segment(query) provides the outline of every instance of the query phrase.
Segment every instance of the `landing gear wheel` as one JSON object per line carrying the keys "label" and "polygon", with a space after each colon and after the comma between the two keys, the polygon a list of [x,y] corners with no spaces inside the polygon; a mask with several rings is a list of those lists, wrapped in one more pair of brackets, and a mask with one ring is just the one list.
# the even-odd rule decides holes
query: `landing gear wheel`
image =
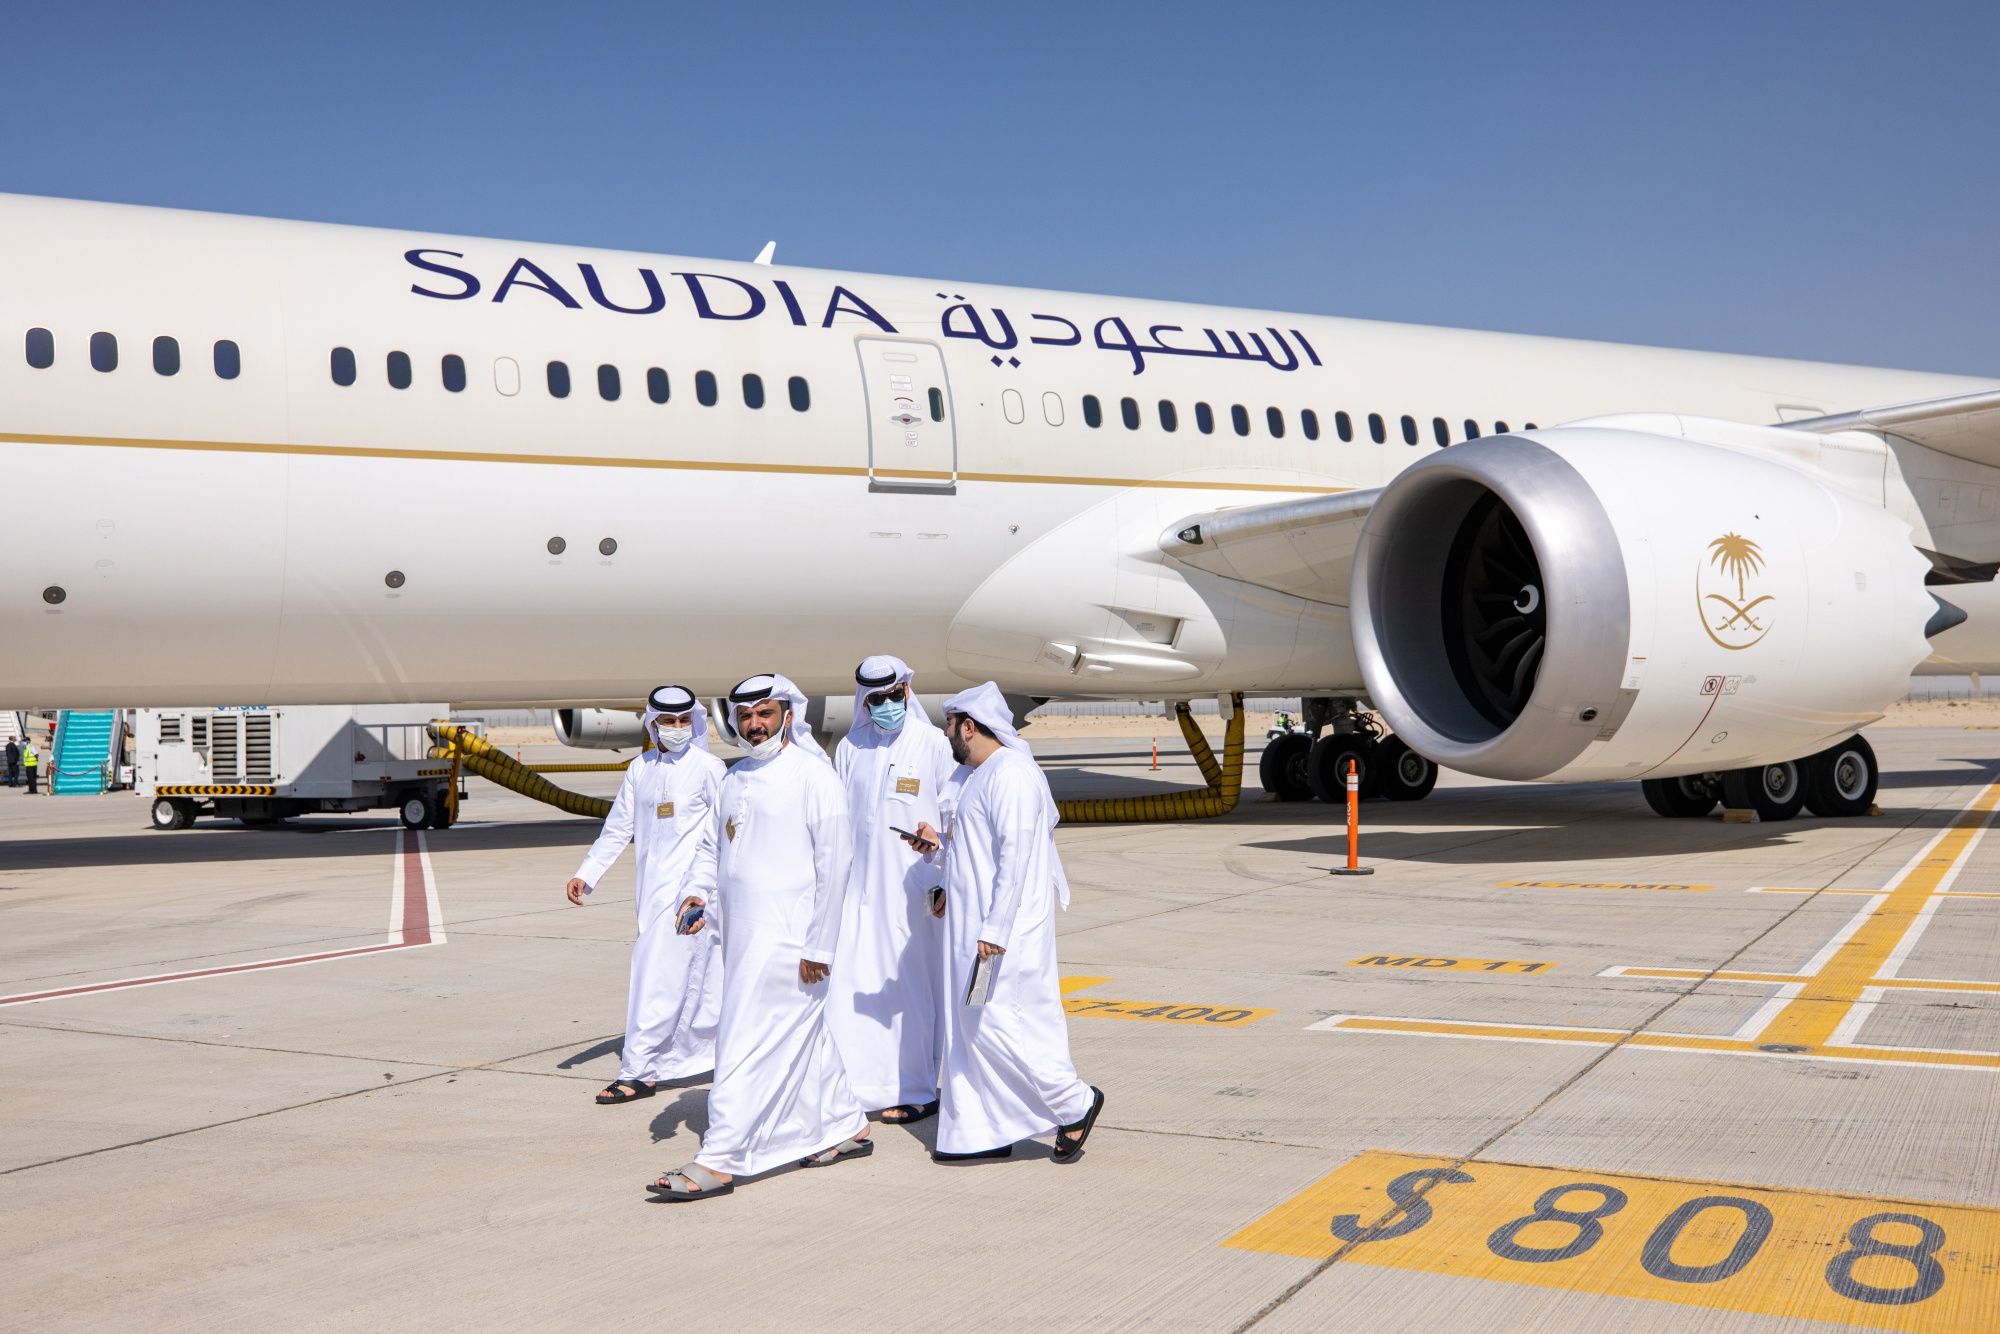
{"label": "landing gear wheel", "polygon": [[162,831],[187,829],[194,823],[195,815],[192,803],[177,799],[162,797],[156,799],[151,808],[151,824],[154,829]]}
{"label": "landing gear wheel", "polygon": [[1879,766],[1869,743],[1857,734],[1801,762],[1805,773],[1805,804],[1814,814],[1826,817],[1851,817],[1865,815],[1873,808],[1879,783]]}
{"label": "landing gear wheel", "polygon": [[1727,772],[1722,775],[1722,794],[1725,805],[1733,809],[1754,809],[1762,822],[1779,822],[1793,819],[1803,806],[1805,799],[1805,783],[1801,764],[1794,762],[1780,762]]}
{"label": "landing gear wheel", "polygon": [[1422,799],[1432,791],[1438,778],[1438,768],[1433,762],[1412,750],[1398,737],[1390,736],[1375,745],[1375,784],[1383,796],[1392,801],[1412,801]]}
{"label": "landing gear wheel", "polygon": [[421,793],[411,793],[402,800],[399,812],[402,824],[406,829],[419,830],[428,827],[433,817],[432,803],[429,797]]}
{"label": "landing gear wheel", "polygon": [[1359,794],[1364,797],[1373,795],[1373,746],[1365,737],[1349,733],[1325,735],[1313,743],[1307,762],[1307,777],[1313,792],[1321,801],[1344,807],[1346,800],[1346,780],[1350,760],[1356,764],[1359,778]]}
{"label": "landing gear wheel", "polygon": [[1713,786],[1700,775],[1689,775],[1673,778],[1643,780],[1641,786],[1647,803],[1656,814],[1670,818],[1698,818],[1706,815],[1715,808],[1719,798]]}
{"label": "landing gear wheel", "polygon": [[1259,765],[1260,782],[1265,791],[1275,794],[1279,801],[1303,801],[1312,799],[1314,791],[1307,774],[1308,762],[1313,746],[1313,738],[1303,733],[1289,732],[1270,740],[1263,752]]}

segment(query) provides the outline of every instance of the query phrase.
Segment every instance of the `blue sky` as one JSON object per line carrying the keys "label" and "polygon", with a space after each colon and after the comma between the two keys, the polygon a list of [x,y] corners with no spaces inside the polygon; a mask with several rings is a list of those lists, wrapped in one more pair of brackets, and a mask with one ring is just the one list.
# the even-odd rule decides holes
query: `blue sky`
{"label": "blue sky", "polygon": [[774,237],[790,263],[2000,375],[2000,81],[1991,76],[2000,8],[1990,4],[1456,5],[1231,4],[297,5],[15,4],[0,9],[0,190],[743,258]]}

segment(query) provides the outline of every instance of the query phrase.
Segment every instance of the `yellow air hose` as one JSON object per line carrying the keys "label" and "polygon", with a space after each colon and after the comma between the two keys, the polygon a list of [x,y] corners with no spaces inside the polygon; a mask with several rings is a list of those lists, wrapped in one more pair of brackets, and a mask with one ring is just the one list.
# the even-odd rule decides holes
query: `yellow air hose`
{"label": "yellow air hose", "polygon": [[1206,788],[1181,790],[1147,796],[1057,802],[1061,820],[1068,823],[1159,822],[1220,817],[1230,812],[1239,800],[1241,790],[1245,721],[1242,694],[1232,695],[1233,712],[1225,728],[1223,760],[1218,762],[1185,701],[1176,702],[1176,717],[1191,752],[1207,783]]}
{"label": "yellow air hose", "polygon": [[[430,729],[433,738],[451,755],[455,767],[460,766],[497,784],[575,815],[601,819],[607,817],[613,804],[610,799],[585,796],[556,786],[464,727],[444,722],[434,722]],[[452,822],[456,820],[456,785],[454,781],[450,803]],[[574,766],[580,770],[623,766]]]}

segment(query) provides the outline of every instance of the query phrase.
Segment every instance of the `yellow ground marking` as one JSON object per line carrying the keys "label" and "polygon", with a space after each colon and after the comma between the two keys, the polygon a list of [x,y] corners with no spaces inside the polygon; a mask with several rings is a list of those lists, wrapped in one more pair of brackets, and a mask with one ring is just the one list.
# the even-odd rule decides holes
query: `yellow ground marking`
{"label": "yellow ground marking", "polygon": [[[1821,889],[1773,887],[1758,886],[1747,889],[1746,893],[1813,895],[1817,894],[1873,896],[1882,892],[1878,889],[1830,888]],[[1938,897],[1959,898],[2000,898],[2000,892],[1947,890],[1938,892]]]}
{"label": "yellow ground marking", "polygon": [[1980,1334],[1993,1329],[2000,1309],[2000,1210],[1423,1155],[1367,1151],[1222,1242],[1223,1247],[1325,1260],[1338,1252],[1342,1261],[1739,1312],[1933,1334]]}
{"label": "yellow ground marking", "polygon": [[[1616,967],[1599,972],[1600,977],[1639,977],[1783,984],[1808,981],[1811,975],[1801,974],[1631,967]],[[2000,982],[1893,978],[1876,978],[1869,985],[1874,988],[1940,991],[2000,992]]]}
{"label": "yellow ground marking", "polygon": [[1349,966],[1391,967],[1441,971],[1503,972],[1525,974],[1550,971],[1557,966],[1555,962],[1460,958],[1405,955],[1400,956],[1374,955],[1349,961]]}
{"label": "yellow ground marking", "polygon": [[1059,978],[1060,994],[1067,996],[1072,992],[1114,980],[1112,977],[1080,976],[1070,976]]}
{"label": "yellow ground marking", "polygon": [[1574,889],[1587,890],[1670,891],[1700,892],[1712,890],[1715,886],[1703,884],[1583,882],[1548,880],[1524,880],[1520,881],[1501,882],[1497,887],[1508,888]]}
{"label": "yellow ground marking", "polygon": [[1066,997],[1063,1002],[1065,1014],[1089,1017],[1127,1019],[1221,1027],[1240,1027],[1277,1013],[1277,1009],[1218,1007],[1139,1001]]}

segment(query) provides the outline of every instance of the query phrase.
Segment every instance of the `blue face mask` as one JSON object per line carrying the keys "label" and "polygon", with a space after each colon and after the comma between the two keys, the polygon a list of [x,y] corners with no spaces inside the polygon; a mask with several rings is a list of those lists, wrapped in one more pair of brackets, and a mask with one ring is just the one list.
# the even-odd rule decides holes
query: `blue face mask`
{"label": "blue face mask", "polygon": [[906,704],[902,701],[885,701],[880,703],[872,703],[868,705],[868,712],[875,725],[886,731],[896,731],[903,725],[906,715]]}

